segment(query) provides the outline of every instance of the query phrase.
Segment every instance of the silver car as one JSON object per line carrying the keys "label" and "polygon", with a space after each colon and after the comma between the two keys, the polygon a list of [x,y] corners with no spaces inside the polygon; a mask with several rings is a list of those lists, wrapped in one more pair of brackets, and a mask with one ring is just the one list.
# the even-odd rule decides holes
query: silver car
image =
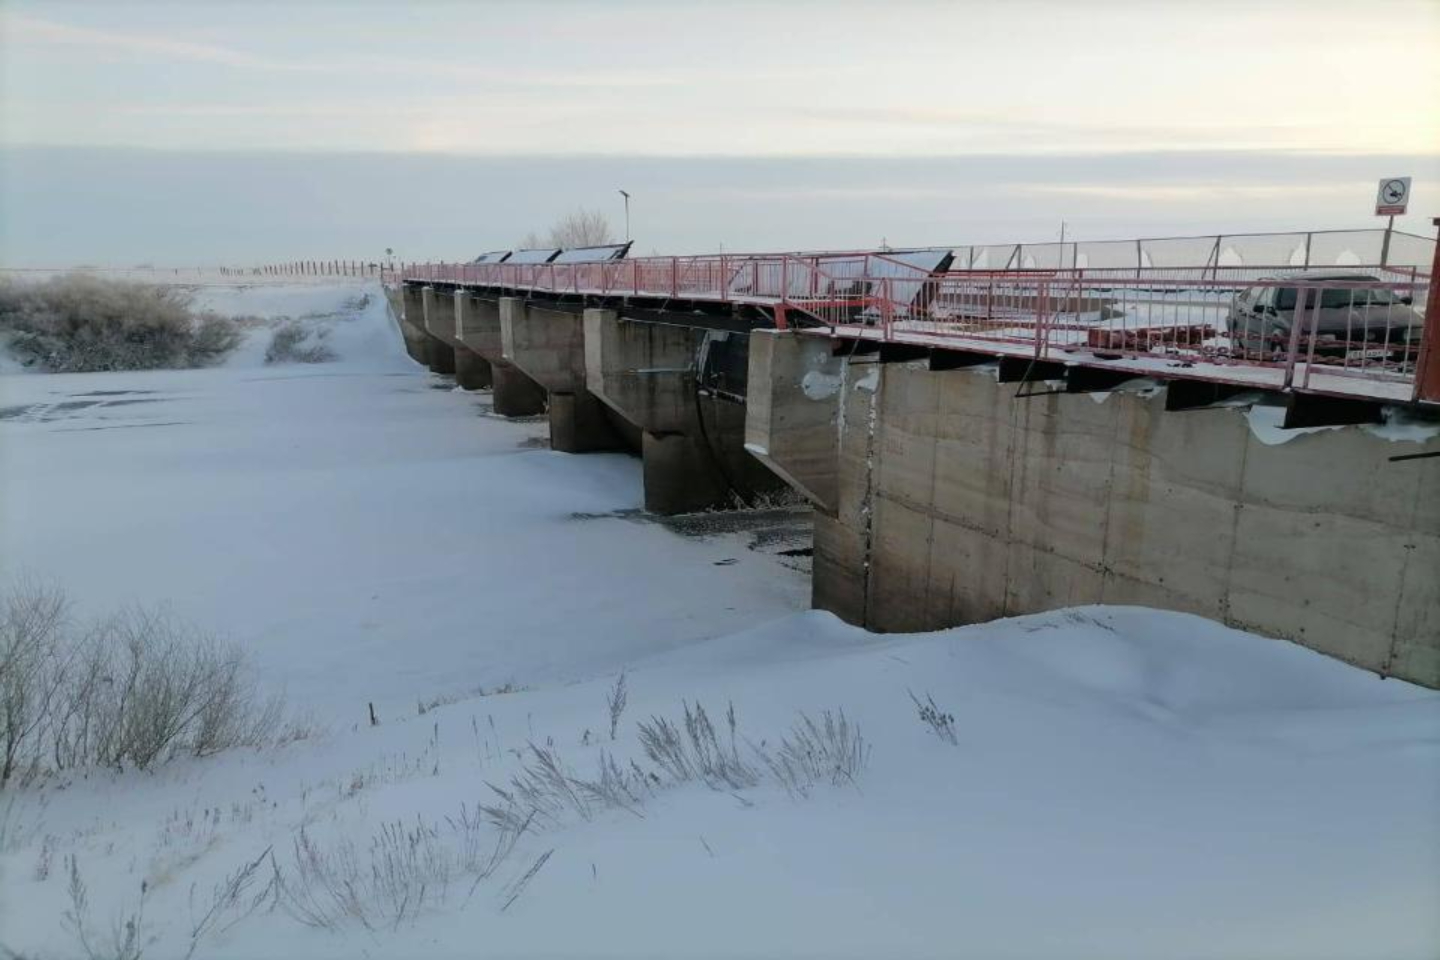
{"label": "silver car", "polygon": [[[1298,305],[1302,324],[1300,343],[1302,352],[1309,354],[1313,332],[1316,356],[1403,361],[1417,350],[1424,319],[1411,305],[1411,297],[1387,288],[1377,276],[1354,273],[1308,273],[1301,275],[1269,277],[1234,296],[1225,322],[1234,352],[1250,357],[1277,357],[1289,351]],[[1288,280],[1310,283],[1340,282],[1375,285],[1338,287],[1320,290],[1282,285]],[[1317,292],[1320,306],[1314,308]]]}

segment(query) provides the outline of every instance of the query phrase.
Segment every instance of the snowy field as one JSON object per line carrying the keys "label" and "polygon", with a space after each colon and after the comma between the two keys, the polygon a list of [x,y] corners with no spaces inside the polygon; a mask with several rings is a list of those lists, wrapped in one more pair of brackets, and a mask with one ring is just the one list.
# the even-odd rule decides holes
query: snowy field
{"label": "snowy field", "polygon": [[[1433,958],[1440,955],[1440,694],[1376,677],[1302,649],[1190,617],[1131,608],[1082,608],[923,635],[876,636],[807,610],[808,578],[738,535],[686,536],[632,517],[641,500],[639,461],[616,455],[565,456],[543,449],[544,424],[491,417],[486,393],[462,394],[409,361],[373,283],[207,285],[202,306],[263,318],[304,315],[340,355],[333,364],[265,366],[263,325],[224,368],[187,372],[0,376],[0,578],[22,573],[63,585],[87,614],[134,602],[159,604],[252,650],[263,683],[313,719],[316,735],[283,747],[172,763],[152,774],[103,770],[0,796],[0,950],[38,959],[84,955],[65,921],[69,856],[84,875],[95,939],[136,916],[146,957],[185,957],[219,887],[259,860],[256,882],[195,944],[195,957],[534,957]],[[682,702],[706,706],[724,748],[753,773],[739,785],[655,775],[624,805],[583,797],[530,824],[486,876],[470,847],[490,848],[495,830],[467,828],[541,749],[581,781],[595,781],[603,755],[656,775],[636,728],[656,715],[682,721]],[[399,847],[423,854],[389,914],[373,902],[322,925],[262,897],[274,864],[292,879],[305,848],[355,857],[357,886],[372,889],[374,854]],[[788,790],[764,765],[798,717],[840,710],[863,734],[867,762],[851,778]],[[953,744],[920,719],[911,693],[952,716]],[[629,699],[612,742],[607,697],[623,670]]]}

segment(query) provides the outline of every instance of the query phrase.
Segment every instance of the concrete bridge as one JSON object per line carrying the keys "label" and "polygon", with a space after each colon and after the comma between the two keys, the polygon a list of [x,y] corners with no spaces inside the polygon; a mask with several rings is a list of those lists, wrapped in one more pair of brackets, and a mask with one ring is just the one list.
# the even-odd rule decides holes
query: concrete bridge
{"label": "concrete bridge", "polygon": [[[523,262],[411,265],[391,277],[410,355],[469,389],[489,389],[501,416],[548,415],[552,448],[562,451],[631,450],[643,457],[645,507],[660,514],[730,507],[789,486],[814,507],[813,605],[874,630],[912,632],[1084,603],[1137,604],[1190,612],[1304,645],[1386,675],[1440,687],[1440,350],[1440,299],[1432,290],[1434,266],[1376,264],[1307,272],[1209,263],[1192,268],[956,270],[954,250]],[[1239,292],[1271,289],[1299,290],[1289,339],[1253,354],[1216,348]],[[1326,334],[1326,305],[1340,297],[1367,329]]]}

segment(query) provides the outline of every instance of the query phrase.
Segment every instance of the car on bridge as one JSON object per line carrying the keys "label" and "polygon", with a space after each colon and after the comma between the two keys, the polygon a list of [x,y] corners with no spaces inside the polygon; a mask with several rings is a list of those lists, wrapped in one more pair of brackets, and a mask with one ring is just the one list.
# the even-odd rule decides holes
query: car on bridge
{"label": "car on bridge", "polygon": [[1282,357],[1289,351],[1298,314],[1301,324],[1298,343],[1301,354],[1309,356],[1313,344],[1315,358],[1332,362],[1359,360],[1403,362],[1414,359],[1423,326],[1423,317],[1413,308],[1411,295],[1399,293],[1372,273],[1308,273],[1264,277],[1235,295],[1227,314],[1226,329],[1235,355],[1253,359]]}

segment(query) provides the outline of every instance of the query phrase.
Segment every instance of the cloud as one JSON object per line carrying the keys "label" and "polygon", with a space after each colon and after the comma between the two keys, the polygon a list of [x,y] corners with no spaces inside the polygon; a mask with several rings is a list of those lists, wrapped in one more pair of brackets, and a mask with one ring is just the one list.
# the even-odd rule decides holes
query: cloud
{"label": "cloud", "polygon": [[[181,39],[160,33],[102,30],[33,17],[2,14],[4,44],[47,45],[81,47],[110,52],[259,71],[349,75],[359,78],[382,74],[400,78],[428,77],[496,86],[550,88],[607,88],[630,89],[673,87],[723,80],[728,74],[724,64],[704,65],[687,68],[641,69],[609,64],[591,69],[521,65],[488,66],[470,61],[371,55],[356,59],[324,59],[286,60],[256,55],[236,48]],[[809,74],[797,68],[770,70],[758,75],[751,71],[743,78],[746,83],[797,80]]]}
{"label": "cloud", "polygon": [[1157,202],[1175,204],[1262,200],[1344,195],[1355,189],[1354,183],[1329,181],[1305,183],[1236,183],[1205,181],[1194,181],[1181,184],[1031,184],[1018,187],[1031,195],[1052,195],[1132,202]]}
{"label": "cloud", "polygon": [[156,34],[107,31],[71,25],[33,17],[10,15],[5,18],[4,36],[7,45],[16,43],[79,46],[130,54],[137,54],[236,67],[271,70],[284,69],[303,69],[300,65],[284,63],[252,55],[245,52],[217,45],[180,40]]}

